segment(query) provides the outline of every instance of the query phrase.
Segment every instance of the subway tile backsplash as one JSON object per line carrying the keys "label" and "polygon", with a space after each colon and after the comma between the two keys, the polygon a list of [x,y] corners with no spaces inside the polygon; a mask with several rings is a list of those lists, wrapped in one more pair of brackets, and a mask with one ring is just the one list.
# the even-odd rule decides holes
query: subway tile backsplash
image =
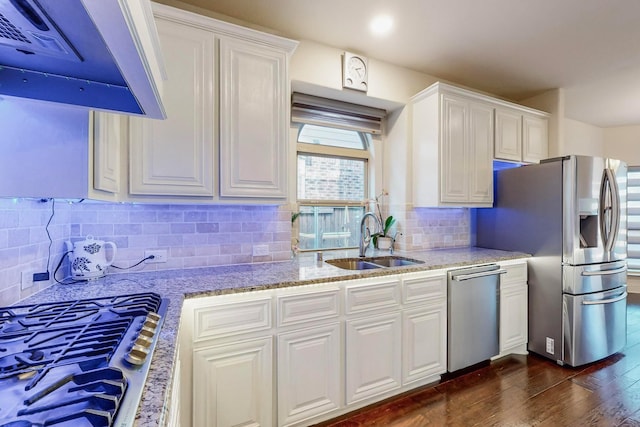
{"label": "subway tile backsplash", "polygon": [[[24,199],[0,199],[0,305],[9,305],[53,283],[53,280],[38,283],[22,290],[22,274],[48,271],[51,275],[65,253],[65,240],[81,240],[89,234],[100,240],[112,241],[119,247],[113,264],[126,269],[144,258],[146,249],[167,249],[168,263],[143,264],[129,271],[188,268],[215,265],[238,264],[288,260],[291,255],[291,212],[288,207],[262,206],[160,205],[79,201]],[[469,209],[416,209],[403,212],[399,217],[403,236],[399,241],[400,248],[408,250],[469,245]],[[253,256],[254,245],[265,245],[269,248],[267,256]],[[69,271],[65,262],[56,277],[61,280]],[[110,274],[122,272],[116,269],[109,269]]]}
{"label": "subway tile backsplash", "polygon": [[398,248],[404,250],[424,250],[442,248],[462,247],[469,246],[471,241],[470,226],[470,210],[466,208],[423,208],[405,209],[396,206],[393,213],[399,220],[398,228],[402,234],[398,239]]}

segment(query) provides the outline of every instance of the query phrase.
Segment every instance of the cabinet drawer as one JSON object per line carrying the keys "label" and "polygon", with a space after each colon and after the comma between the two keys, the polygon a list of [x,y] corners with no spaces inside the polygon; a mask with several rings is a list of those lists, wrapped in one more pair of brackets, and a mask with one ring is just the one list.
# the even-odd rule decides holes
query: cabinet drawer
{"label": "cabinet drawer", "polygon": [[395,308],[400,306],[401,301],[400,282],[397,277],[391,280],[372,282],[368,281],[366,283],[348,286],[346,288],[346,303],[345,310],[347,314],[357,313],[375,309],[386,308]]}
{"label": "cabinet drawer", "polygon": [[441,299],[446,299],[447,289],[445,275],[436,275],[432,276],[428,276],[403,279],[403,303],[406,304],[424,302]]}
{"label": "cabinet drawer", "polygon": [[271,328],[271,297],[244,302],[236,302],[203,307],[196,307],[194,310],[194,340],[199,340],[222,336],[237,334],[247,332],[252,332]]}
{"label": "cabinet drawer", "polygon": [[522,263],[510,264],[501,264],[500,267],[508,272],[500,277],[500,282],[501,286],[515,284],[526,284],[527,280],[527,262],[520,262]]}
{"label": "cabinet drawer", "polygon": [[308,321],[334,318],[339,315],[339,290],[337,288],[328,290],[294,295],[277,296],[277,326],[280,327]]}

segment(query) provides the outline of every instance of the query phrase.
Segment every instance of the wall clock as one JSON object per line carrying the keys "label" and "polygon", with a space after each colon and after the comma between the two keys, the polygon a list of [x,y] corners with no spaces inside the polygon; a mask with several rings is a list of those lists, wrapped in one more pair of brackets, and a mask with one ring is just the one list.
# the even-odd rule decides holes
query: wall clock
{"label": "wall clock", "polygon": [[361,55],[345,52],[343,56],[343,87],[346,88],[358,90],[366,92],[368,88],[368,62],[367,58]]}

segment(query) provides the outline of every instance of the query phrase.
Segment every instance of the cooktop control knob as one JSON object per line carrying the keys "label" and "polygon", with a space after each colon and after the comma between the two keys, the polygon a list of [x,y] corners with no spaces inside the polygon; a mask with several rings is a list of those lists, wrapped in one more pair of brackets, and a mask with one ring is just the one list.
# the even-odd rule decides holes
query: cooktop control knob
{"label": "cooktop control knob", "polygon": [[160,321],[162,317],[157,313],[153,312],[149,312],[142,322],[138,333],[124,359],[130,364],[138,366],[144,364],[147,357]]}
{"label": "cooktop control knob", "polygon": [[124,359],[129,363],[133,365],[142,365],[145,361],[148,355],[148,350],[141,347],[134,346],[127,354]]}

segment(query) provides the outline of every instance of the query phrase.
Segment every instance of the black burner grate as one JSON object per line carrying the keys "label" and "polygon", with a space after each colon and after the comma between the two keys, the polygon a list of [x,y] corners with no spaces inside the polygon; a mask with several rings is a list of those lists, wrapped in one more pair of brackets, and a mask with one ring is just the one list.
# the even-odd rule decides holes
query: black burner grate
{"label": "black burner grate", "polygon": [[71,425],[108,426],[112,424],[121,401],[127,389],[127,378],[121,369],[111,366],[110,362],[126,335],[137,331],[146,315],[151,312],[158,312],[162,303],[161,297],[153,293],[120,296],[0,308],[0,389],[12,398],[0,400],[0,426],[30,422],[47,425]]}

